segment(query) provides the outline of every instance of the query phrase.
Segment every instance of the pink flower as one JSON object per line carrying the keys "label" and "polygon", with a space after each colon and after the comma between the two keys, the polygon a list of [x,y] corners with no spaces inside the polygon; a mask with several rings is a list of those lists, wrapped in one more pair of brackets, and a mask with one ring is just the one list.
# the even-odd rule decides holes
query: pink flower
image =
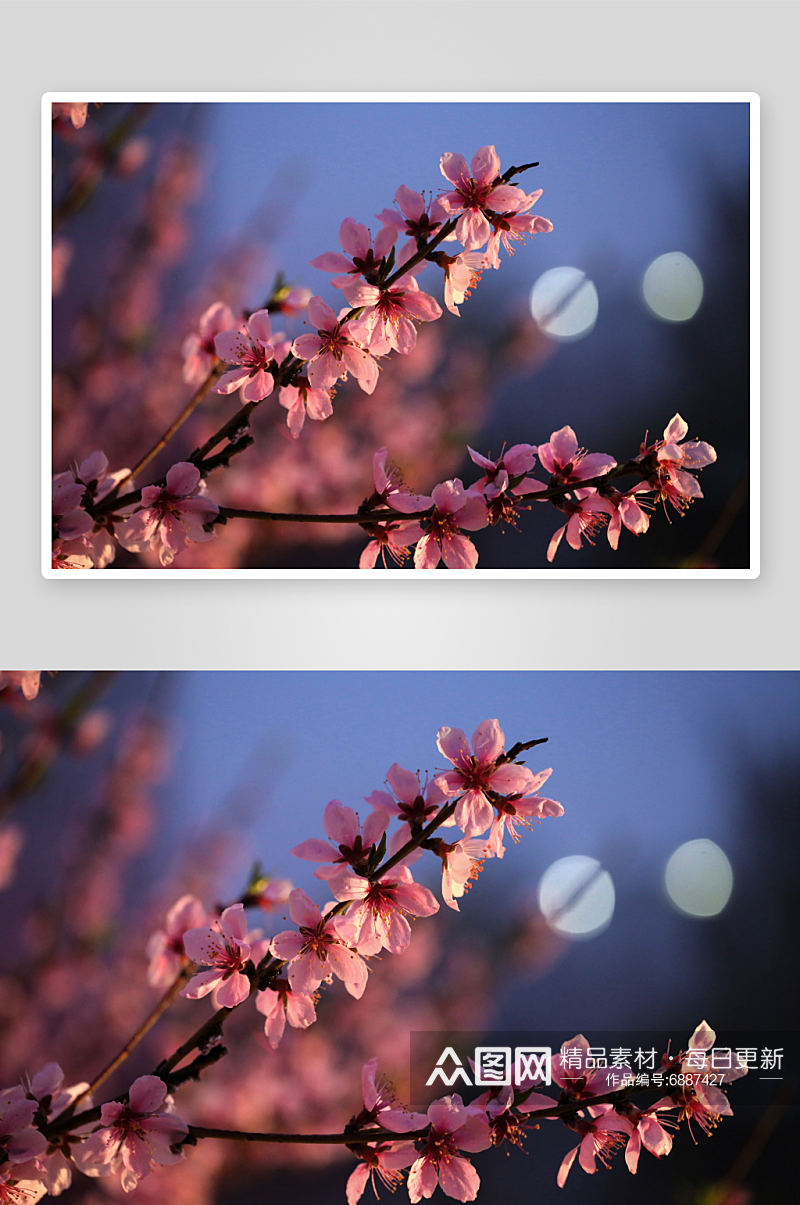
{"label": "pink flower", "polygon": [[101,1111],[102,1128],[93,1133],[85,1142],[81,1161],[89,1166],[111,1165],[111,1169],[122,1171],[121,1183],[124,1191],[132,1191],[140,1179],[148,1175],[155,1166],[180,1162],[182,1154],[173,1154],[170,1148],[184,1139],[189,1131],[186,1123],[174,1113],[172,1101],[167,1094],[167,1087],[158,1077],[149,1075],[138,1078],[130,1088],[128,1103],[114,1102],[103,1105]]}
{"label": "pink flower", "polygon": [[506,830],[516,844],[522,836],[517,832],[517,824],[532,829],[534,820],[538,822],[547,817],[561,817],[565,811],[559,802],[535,794],[539,788],[551,775],[553,769],[549,768],[534,776],[534,784],[523,797],[511,796],[495,802],[497,815],[492,825],[488,841],[488,845],[493,855],[499,858],[504,856],[505,849],[502,843],[502,835]]}
{"label": "pink flower", "polygon": [[362,1091],[364,1106],[362,1111],[353,1121],[361,1128],[373,1124],[397,1133],[407,1133],[428,1127],[429,1121],[427,1114],[414,1113],[397,1104],[392,1086],[382,1077],[377,1077],[377,1059],[373,1058],[364,1064],[362,1070]]}
{"label": "pink flower", "polygon": [[272,341],[271,321],[267,310],[263,309],[252,314],[245,325],[245,332],[233,329],[218,333],[214,340],[215,351],[221,360],[240,367],[231,369],[222,376],[214,392],[228,394],[244,385],[242,396],[246,402],[259,402],[268,396],[274,388],[274,378],[267,368],[276,353]]}
{"label": "pink flower", "polygon": [[589,1174],[593,1174],[597,1169],[595,1160],[599,1158],[601,1162],[606,1168],[610,1168],[610,1155],[624,1143],[623,1134],[629,1132],[629,1128],[623,1119],[619,1118],[612,1110],[591,1121],[576,1116],[572,1126],[582,1138],[580,1144],[568,1152],[561,1163],[557,1176],[558,1187],[563,1187],[576,1156],[582,1169]]}
{"label": "pink flower", "polygon": [[224,910],[218,922],[220,928],[200,927],[191,929],[184,933],[183,941],[186,954],[192,961],[212,968],[195,974],[180,994],[190,999],[199,999],[214,991],[216,1007],[233,1007],[243,1002],[250,993],[250,980],[245,972],[249,961],[257,964],[266,952],[267,943],[260,940],[261,930],[249,933],[242,903],[238,903]]}
{"label": "pink flower", "polygon": [[469,539],[460,533],[462,528],[472,531],[488,526],[488,517],[485,503],[482,498],[465,490],[459,478],[436,485],[432,492],[432,500],[435,506],[434,514],[427,521],[427,531],[417,546],[414,563],[416,569],[436,569],[441,558],[449,569],[475,569],[478,559],[478,553]]}
{"label": "pink flower", "polygon": [[[399,1169],[409,1166],[417,1159],[417,1151],[413,1143],[385,1143],[377,1144],[364,1144],[350,1149],[363,1161],[349,1177],[347,1188],[347,1205],[357,1205],[369,1180],[375,1189],[375,1175],[392,1191],[402,1180]],[[400,1134],[428,1127],[428,1115],[411,1113],[397,1106],[391,1087],[384,1081],[376,1081],[377,1058],[365,1063],[362,1070],[363,1109],[352,1121],[353,1126],[361,1129],[373,1124]]]}
{"label": "pink flower", "polygon": [[70,541],[85,535],[94,528],[94,520],[81,505],[85,494],[85,487],[73,479],[71,474],[65,473],[53,477],[52,508],[54,532],[63,540]]}
{"label": "pink flower", "polygon": [[201,542],[213,539],[216,532],[204,530],[204,526],[216,518],[219,512],[217,504],[206,496],[206,486],[196,466],[188,462],[181,462],[172,466],[166,476],[166,486],[150,486],[143,488],[141,498],[142,508],[117,526],[116,534],[120,544],[129,551],[139,552],[148,547],[157,551],[161,565],[170,565],[177,554],[183,550],[188,542]]}
{"label": "pink flower", "polygon": [[602,495],[609,503],[612,509],[607,531],[609,545],[617,551],[622,524],[636,536],[647,532],[649,525],[649,516],[634,496],[650,489],[648,482],[641,482],[624,493],[611,486],[602,487]]}
{"label": "pink flower", "polygon": [[371,1182],[376,1198],[378,1194],[375,1184],[375,1176],[392,1192],[402,1181],[402,1169],[413,1163],[417,1157],[417,1150],[413,1143],[383,1143],[379,1145],[373,1144],[364,1144],[349,1149],[362,1161],[351,1174],[347,1181],[346,1192],[347,1205],[357,1205],[365,1190],[367,1183]]}
{"label": "pink flower", "polygon": [[[363,510],[370,510],[377,506],[386,505],[402,513],[412,513],[427,510],[432,504],[432,498],[410,493],[405,489],[400,470],[395,466],[387,470],[386,463],[387,448],[383,447],[376,452],[373,459],[373,467],[375,491],[363,504]],[[418,542],[424,535],[423,529],[418,522],[400,522],[396,523],[370,523],[361,525],[373,538],[361,554],[359,565],[360,569],[373,569],[380,554],[386,568],[385,552],[389,552],[390,556],[400,565],[406,558],[405,548]]]}
{"label": "pink flower", "polygon": [[584,449],[579,449],[575,433],[571,427],[566,426],[552,434],[549,443],[538,446],[538,455],[542,466],[551,476],[552,486],[585,480],[606,473],[617,463],[610,455],[597,453],[587,454]]}
{"label": "pink flower", "polygon": [[543,193],[541,189],[526,196],[523,202],[516,211],[492,217],[493,232],[486,249],[485,267],[500,268],[499,248],[501,243],[509,254],[513,254],[512,241],[524,241],[526,236],[542,232],[552,232],[553,224],[547,219],[539,216],[531,215],[527,212]]}
{"label": "pink flower", "polygon": [[201,902],[191,895],[183,895],[167,913],[165,928],[152,934],[147,944],[146,952],[150,962],[148,970],[148,982],[152,987],[166,988],[173,982],[186,963],[187,957],[184,947],[183,936],[189,930],[199,928],[207,923],[207,914]]}
{"label": "pink flower", "polygon": [[333,409],[329,390],[312,388],[308,378],[304,376],[295,377],[295,383],[282,387],[279,396],[279,404],[287,409],[287,425],[293,438],[298,439],[304,425],[306,416],[315,421],[323,421],[332,415]]}
{"label": "pink flower", "polygon": [[555,1108],[556,1101],[544,1095],[531,1093],[524,1102],[516,1108],[514,1107],[515,1091],[509,1085],[490,1089],[479,1097],[472,1103],[485,1111],[489,1121],[493,1146],[498,1146],[505,1142],[521,1146],[526,1130],[532,1127],[538,1128],[535,1123],[525,1117],[525,1113],[537,1110]]}
{"label": "pink flower", "polygon": [[[104,567],[114,559],[115,549],[113,538],[108,531],[96,524],[85,508],[105,498],[117,484],[130,476],[126,467],[113,473],[108,473],[108,460],[102,451],[95,451],[70,470],[53,476],[53,504],[54,526],[57,538],[54,544],[54,562],[56,566],[81,568]],[[131,490],[134,485],[129,479],[124,489]]]}
{"label": "pink flower", "polygon": [[622,1079],[634,1078],[628,1066],[596,1067],[590,1055],[590,1045],[584,1035],[580,1034],[563,1043],[559,1053],[551,1059],[551,1078],[562,1090],[562,1103],[582,1100],[605,1094],[618,1088]]}
{"label": "pink flower", "polygon": [[256,1008],[265,1018],[265,1033],[272,1049],[276,1049],[283,1035],[286,1021],[294,1028],[305,1029],[317,1020],[313,995],[293,991],[288,979],[279,978],[274,981],[273,986],[256,994]]}
{"label": "pink flower", "polygon": [[294,888],[289,897],[289,908],[292,919],[300,927],[299,932],[285,931],[275,936],[271,944],[271,950],[275,957],[289,963],[288,976],[293,991],[308,994],[312,993],[329,974],[334,974],[344,982],[346,990],[358,1000],[366,988],[368,973],[366,965],[356,952],[347,947],[352,935],[352,926],[335,916],[325,920],[318,907],[301,888]]}
{"label": "pink flower", "polygon": [[664,439],[643,450],[638,460],[648,457],[655,462],[650,484],[658,491],[661,500],[670,502],[679,513],[683,513],[694,499],[702,498],[703,494],[698,481],[687,469],[701,469],[716,461],[717,455],[714,447],[702,441],[682,443],[688,432],[688,424],[677,413],[664,430]]}
{"label": "pink flower", "polygon": [[292,345],[292,353],[301,360],[308,361],[307,374],[313,388],[321,390],[329,389],[340,380],[346,380],[348,373],[352,373],[362,390],[371,395],[378,381],[379,369],[373,357],[362,345],[370,335],[362,323],[338,321],[332,309],[319,297],[312,297],[309,303],[309,319],[317,329],[317,335],[308,334],[299,336]]}
{"label": "pink flower", "polygon": [[464,732],[458,728],[444,727],[439,730],[437,744],[440,751],[453,765],[454,769],[436,777],[435,782],[448,797],[460,795],[455,814],[456,823],[467,837],[478,836],[488,829],[493,820],[494,809],[485,792],[491,791],[501,795],[524,795],[535,788],[535,778],[528,768],[509,762],[502,762],[505,738],[497,720],[486,720],[478,726],[473,735],[471,748]]}
{"label": "pink flower", "polygon": [[[59,1195],[70,1186],[74,1167],[70,1154],[71,1145],[81,1142],[80,1136],[91,1131],[94,1125],[90,1124],[65,1135],[59,1135],[32,1159],[15,1168],[15,1178],[22,1180],[40,1180],[44,1189],[51,1195]],[[78,1097],[82,1097],[81,1108],[92,1109],[92,1097],[84,1095],[89,1085],[84,1082],[65,1088],[63,1084],[63,1073],[58,1063],[49,1063],[30,1079],[23,1077],[22,1089],[29,1100],[34,1102],[38,1113],[49,1122],[61,1115]],[[0,1203],[4,1199],[0,1193]]]}
{"label": "pink flower", "polygon": [[631,1132],[626,1145],[625,1156],[626,1165],[632,1174],[636,1174],[642,1145],[658,1158],[669,1154],[672,1147],[672,1137],[649,1111],[642,1112],[626,1101],[622,1115],[629,1123]]}
{"label": "pink flower", "polygon": [[714,1083],[703,1082],[709,1079],[731,1082],[747,1074],[747,1065],[730,1051],[719,1051],[713,1060],[710,1051],[715,1047],[716,1033],[704,1020],[695,1030],[689,1041],[689,1047],[681,1063],[680,1072],[685,1081],[690,1079],[690,1086],[678,1087],[651,1107],[651,1111],[678,1108],[681,1119],[686,1118],[690,1125],[694,1120],[704,1132],[710,1133],[722,1116],[731,1116],[733,1111],[724,1092]]}
{"label": "pink flower", "polygon": [[533,470],[536,462],[536,445],[518,444],[504,451],[496,462],[467,447],[468,453],[475,464],[484,469],[485,475],[470,488],[475,491],[480,490],[487,500],[491,501],[509,488],[511,480],[516,479],[516,484],[511,488],[511,493],[523,493],[533,483],[541,489],[547,488],[540,483],[524,480],[527,473]]}
{"label": "pink flower", "polygon": [[54,102],[52,105],[52,115],[53,119],[61,117],[71,120],[73,127],[79,129],[83,127],[86,121],[89,102]]}
{"label": "pink flower", "polygon": [[96,450],[69,471],[55,476],[53,482],[68,487],[73,483],[83,487],[84,501],[96,502],[106,497],[121,479],[128,476],[129,470],[124,468],[113,473],[108,473],[108,459],[102,451]]}
{"label": "pink flower", "polygon": [[0,1171],[0,1205],[34,1205],[46,1195],[48,1190],[46,1184],[37,1179],[17,1179],[13,1169],[9,1171]]}
{"label": "pink flower", "polygon": [[426,1113],[432,1126],[421,1155],[412,1166],[408,1178],[409,1199],[414,1205],[422,1199],[431,1197],[438,1183],[446,1195],[461,1201],[475,1200],[480,1184],[480,1180],[470,1161],[457,1154],[459,1150],[477,1152],[491,1147],[491,1133],[486,1115],[479,1109],[465,1107],[460,1096],[456,1094],[433,1102]]}
{"label": "pink flower", "polygon": [[215,339],[218,334],[231,331],[236,325],[236,320],[232,311],[227,305],[218,301],[209,306],[199,319],[197,331],[188,335],[183,344],[181,353],[184,358],[183,379],[186,384],[200,384],[218,361]]}
{"label": "pink flower", "polygon": [[384,504],[402,513],[413,513],[426,510],[434,503],[431,497],[410,493],[405,487],[400,470],[396,465],[387,470],[386,464],[387,448],[383,446],[373,456],[373,469],[375,492],[365,503],[371,508],[380,504]]}
{"label": "pink flower", "polygon": [[295,856],[308,861],[334,863],[330,868],[321,868],[315,871],[315,877],[328,880],[347,864],[357,870],[365,868],[370,856],[386,830],[389,822],[388,813],[374,810],[366,819],[362,833],[357,815],[353,809],[343,805],[337,800],[333,800],[326,806],[323,818],[323,827],[335,845],[316,838],[310,838],[290,851]]}
{"label": "pink flower", "polygon": [[461,911],[456,899],[462,897],[482,870],[484,861],[494,855],[485,839],[472,838],[460,841],[452,845],[441,842],[438,853],[442,860],[442,896],[447,906],[456,911]]}
{"label": "pink flower", "polygon": [[543,483],[525,475],[535,466],[536,446],[521,444],[506,450],[496,462],[468,447],[468,451],[472,460],[485,471],[485,475],[470,487],[470,493],[482,495],[486,504],[489,524],[495,525],[501,521],[515,523],[517,514],[516,497],[528,497],[547,488]]}
{"label": "pink flower", "polygon": [[441,317],[442,311],[435,299],[421,290],[412,274],[405,274],[388,288],[367,283],[350,284],[344,288],[345,297],[351,306],[365,309],[359,320],[363,322],[370,333],[368,345],[381,352],[386,345],[403,354],[412,351],[416,345],[417,336],[414,321],[433,321]]}
{"label": "pink flower", "polygon": [[8,688],[19,688],[26,700],[30,701],[37,697],[40,687],[41,671],[0,671],[0,690]]}
{"label": "pink flower", "polygon": [[53,509],[57,539],[53,547],[53,566],[57,568],[104,568],[115,559],[116,548],[111,531],[93,520],[85,508],[100,501],[125,479],[126,483],[122,488],[124,493],[134,488],[127,467],[109,474],[107,457],[100,451],[95,451],[67,472],[55,475],[53,479]]}
{"label": "pink flower", "polygon": [[476,286],[480,280],[481,272],[487,266],[483,252],[464,252],[445,263],[444,297],[446,308],[455,315],[460,316],[459,306]]}
{"label": "pink flower", "polygon": [[440,204],[449,216],[460,215],[456,228],[457,238],[468,251],[484,246],[493,231],[486,213],[503,214],[516,212],[526,201],[526,195],[517,187],[499,181],[500,160],[493,145],[480,149],[473,157],[469,169],[462,155],[448,152],[441,156],[440,171],[454,186],[454,190],[440,197]]}
{"label": "pink flower", "polygon": [[[423,789],[418,775],[394,763],[387,772],[386,781],[392,793],[380,790],[373,791],[365,800],[376,809],[397,817],[404,822],[400,830],[407,841],[411,837],[411,825],[424,826],[437,813],[448,796],[432,781]],[[451,816],[441,827],[455,826],[455,821]]]}
{"label": "pink flower", "polygon": [[376,235],[374,249],[368,228],[349,216],[340,224],[339,241],[345,255],[334,252],[325,253],[311,261],[311,266],[323,271],[345,273],[333,278],[330,284],[341,289],[352,283],[352,277],[362,276],[369,281],[376,282],[383,259],[389,254],[397,236],[396,229],[385,226]]}
{"label": "pink flower", "polygon": [[554,501],[553,505],[569,516],[568,522],[555,532],[550,542],[547,553],[547,560],[552,563],[563,536],[566,532],[568,544],[577,551],[582,547],[582,538],[593,544],[593,537],[614,512],[612,504],[593,489],[575,491],[574,500],[566,497]]}
{"label": "pink flower", "polygon": [[404,912],[417,916],[428,916],[438,911],[439,904],[428,889],[414,882],[410,870],[404,866],[397,866],[386,875],[374,882],[344,870],[329,882],[332,892],[338,902],[353,901],[344,916],[353,923],[353,942],[362,954],[372,955],[384,948],[399,955],[407,948],[411,937],[411,929]]}
{"label": "pink flower", "polygon": [[114,542],[105,529],[90,535],[67,541],[58,539],[53,543],[51,564],[53,569],[84,569],[103,568],[114,560],[116,552]]}
{"label": "pink flower", "polygon": [[385,557],[386,551],[399,566],[403,563],[409,554],[405,551],[409,545],[417,543],[424,535],[423,529],[418,522],[407,522],[364,524],[364,530],[373,537],[361,553],[358,567],[363,570],[374,570],[379,554],[385,569],[387,566]]}
{"label": "pink flower", "polygon": [[[426,205],[424,195],[401,184],[395,195],[394,201],[400,210],[387,208],[375,215],[384,225],[392,226],[398,233],[405,232],[413,239],[422,239],[426,241],[436,233],[446,219],[446,212],[436,199]],[[447,241],[452,241],[456,235],[451,235]]]}
{"label": "pink flower", "polygon": [[[23,1089],[29,1099],[35,1101],[44,1111],[48,1121],[53,1120],[63,1112],[78,1096],[82,1096],[89,1085],[85,1081],[67,1088],[63,1087],[64,1074],[58,1063],[52,1062],[47,1064],[30,1079],[23,1077]],[[91,1108],[91,1098],[86,1097],[89,1102],[82,1107]]]}
{"label": "pink flower", "polygon": [[0,1091],[0,1148],[11,1163],[22,1163],[38,1157],[46,1151],[48,1143],[44,1135],[32,1125],[37,1109],[37,1100],[27,1098],[24,1088],[19,1085]]}
{"label": "pink flower", "polygon": [[[432,200],[427,206],[423,195],[402,185],[396,192],[395,201],[400,211],[386,208],[375,216],[387,226],[393,227],[398,234],[404,231],[409,237],[409,242],[404,246],[398,261],[403,263],[403,254],[408,248],[413,255],[417,249],[417,240],[427,241],[436,234],[448,217],[447,213],[438,200]],[[454,241],[456,237],[454,231],[442,241]]]}

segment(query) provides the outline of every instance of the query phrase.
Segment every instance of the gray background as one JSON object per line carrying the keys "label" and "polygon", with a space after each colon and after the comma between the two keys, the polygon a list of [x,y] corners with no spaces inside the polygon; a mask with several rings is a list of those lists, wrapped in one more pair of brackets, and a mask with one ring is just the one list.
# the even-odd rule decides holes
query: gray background
{"label": "gray background", "polygon": [[[4,376],[3,512],[4,619],[0,658],[10,666],[226,667],[627,668],[780,668],[797,665],[797,567],[793,463],[797,446],[796,333],[797,222],[797,85],[793,62],[797,5],[777,2],[745,3],[427,3],[384,3],[112,3],[4,3],[0,10],[8,53],[2,82],[6,153],[2,195]],[[39,101],[43,91],[82,88],[129,90],[320,90],[753,91],[761,94],[763,171],[762,574],[756,581],[458,581],[439,573],[423,581],[130,581],[45,581],[39,573]]]}

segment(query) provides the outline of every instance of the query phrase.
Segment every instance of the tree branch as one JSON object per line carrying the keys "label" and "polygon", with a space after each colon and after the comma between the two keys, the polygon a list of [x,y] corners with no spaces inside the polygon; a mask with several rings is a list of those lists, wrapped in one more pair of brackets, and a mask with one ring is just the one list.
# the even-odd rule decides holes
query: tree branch
{"label": "tree branch", "polygon": [[156,456],[190,416],[222,374],[222,364],[218,363],[212,369],[186,405],[164,434],[150,450],[118,484],[112,492],[113,496],[118,495],[120,489],[125,483],[138,475]]}
{"label": "tree branch", "polygon": [[[347,524],[370,524],[425,520],[432,516],[434,508],[407,513],[384,508],[378,510],[332,515],[270,512],[223,506],[219,508],[219,513],[225,521],[229,518],[245,518],[271,522]],[[606,473],[582,481],[556,485],[535,493],[519,495],[507,494],[507,500],[517,506],[534,501],[546,502],[560,499],[579,489],[601,487],[621,476],[636,476],[643,480],[648,475],[645,469],[633,460],[614,467]]]}
{"label": "tree branch", "polygon": [[190,976],[190,967],[188,966],[182,970],[169,988],[122,1049],[92,1081],[89,1085],[72,1103],[72,1113],[83,1099],[90,1095],[108,1079],[119,1066],[123,1063],[175,999],[182,986]]}

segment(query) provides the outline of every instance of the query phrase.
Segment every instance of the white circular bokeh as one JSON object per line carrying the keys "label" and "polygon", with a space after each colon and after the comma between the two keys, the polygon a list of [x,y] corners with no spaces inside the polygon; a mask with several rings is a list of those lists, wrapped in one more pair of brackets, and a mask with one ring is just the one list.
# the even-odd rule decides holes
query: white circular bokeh
{"label": "white circular bokeh", "polygon": [[709,839],[697,839],[686,843],[677,848],[668,861],[665,872],[665,884],[668,895],[675,906],[685,914],[697,917],[712,917],[718,915],[729,901],[733,886],[733,874],[730,862],[721,848]]}
{"label": "white circular bokeh", "polygon": [[645,302],[655,315],[665,321],[678,323],[689,320],[695,315],[701,303],[703,295],[703,278],[697,266],[688,256],[680,252],[670,252],[660,256],[651,263],[645,273],[642,286]]}
{"label": "white circular bokeh", "polygon": [[615,894],[611,876],[596,859],[581,855],[575,855],[557,860],[544,872],[538,888],[539,907],[551,928],[559,934],[572,938],[585,938],[597,935],[609,925],[614,912]]}
{"label": "white circular bokeh", "polygon": [[548,270],[541,275],[533,286],[530,299],[531,312],[540,329],[553,339],[563,341],[577,340],[589,334],[594,327],[598,316],[599,302],[596,287],[581,269],[566,266]]}

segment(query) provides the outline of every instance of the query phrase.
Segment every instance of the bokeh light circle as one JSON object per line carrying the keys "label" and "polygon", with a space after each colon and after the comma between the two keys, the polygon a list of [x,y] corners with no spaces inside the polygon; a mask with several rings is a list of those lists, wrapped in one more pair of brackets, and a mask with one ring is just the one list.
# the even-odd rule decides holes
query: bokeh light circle
{"label": "bokeh light circle", "polygon": [[585,938],[597,935],[609,925],[614,912],[615,894],[611,876],[596,859],[581,855],[575,855],[557,860],[544,872],[538,888],[539,907],[550,927],[559,934],[572,938]]}
{"label": "bokeh light circle", "polygon": [[733,874],[730,862],[721,848],[709,839],[697,839],[686,843],[677,848],[668,861],[665,872],[665,886],[671,901],[682,913],[697,917],[710,917],[718,915],[728,903],[733,889]]}
{"label": "bokeh light circle", "polygon": [[691,319],[699,308],[703,295],[703,278],[697,266],[688,256],[680,252],[670,252],[660,256],[651,263],[645,272],[642,288],[646,304],[657,317],[669,322],[682,322]]}
{"label": "bokeh light circle", "polygon": [[531,291],[530,304],[531,312],[540,329],[553,339],[561,341],[577,340],[589,334],[594,327],[598,316],[599,302],[596,287],[581,269],[566,266],[548,270],[538,278]]}

